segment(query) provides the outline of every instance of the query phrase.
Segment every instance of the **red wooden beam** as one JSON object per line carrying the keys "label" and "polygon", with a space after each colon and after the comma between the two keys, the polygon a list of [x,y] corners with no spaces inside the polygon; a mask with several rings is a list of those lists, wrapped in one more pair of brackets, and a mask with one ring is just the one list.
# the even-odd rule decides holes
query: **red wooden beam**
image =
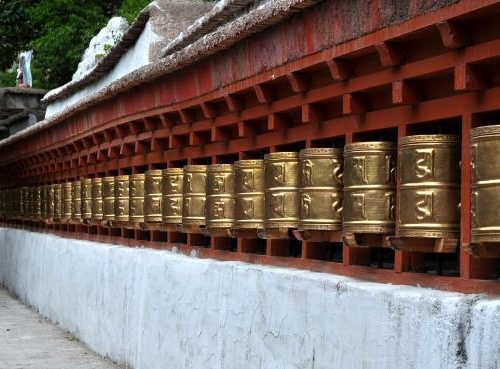
{"label": "red wooden beam", "polygon": [[348,61],[340,59],[333,59],[327,61],[327,65],[330,71],[330,73],[332,77],[335,81],[343,81],[348,79],[351,75],[352,71]]}
{"label": "red wooden beam", "polygon": [[240,99],[234,95],[228,94],[229,95],[224,95],[224,99],[227,105],[230,112],[238,112],[242,110],[243,106],[243,105]]}
{"label": "red wooden beam", "polygon": [[403,80],[392,82],[392,103],[396,105],[400,105],[413,104],[418,103],[421,99],[421,92],[418,85],[417,81]]}
{"label": "red wooden beam", "polygon": [[286,75],[287,78],[294,93],[299,93],[299,94],[307,92],[309,88],[310,82],[308,76],[304,73],[295,72],[291,72]]}
{"label": "red wooden beam", "polygon": [[436,26],[438,30],[443,44],[446,48],[455,49],[462,48],[466,46],[469,42],[470,38],[466,28],[458,23],[450,20],[447,20],[436,23]]}
{"label": "red wooden beam", "polygon": [[382,42],[375,45],[376,50],[378,54],[382,67],[392,67],[397,66],[403,63],[405,59],[405,52],[402,46],[394,43],[386,42]]}
{"label": "red wooden beam", "polygon": [[257,84],[253,86],[258,101],[261,103],[269,104],[270,103],[274,100],[274,95],[273,97],[272,89],[268,86],[266,86],[261,84]]}
{"label": "red wooden beam", "polygon": [[483,89],[487,87],[487,78],[483,70],[481,70],[480,66],[462,63],[457,65],[454,70],[454,86],[455,90],[460,91],[473,91]]}

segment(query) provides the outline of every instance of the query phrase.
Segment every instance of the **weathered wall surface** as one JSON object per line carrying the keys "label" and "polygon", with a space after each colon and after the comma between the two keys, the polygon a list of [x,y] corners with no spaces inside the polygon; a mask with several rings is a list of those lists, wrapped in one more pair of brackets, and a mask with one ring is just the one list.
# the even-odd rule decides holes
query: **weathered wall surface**
{"label": "weathered wall surface", "polygon": [[142,369],[186,368],[235,369],[247,368],[284,369],[298,368],[379,369],[458,369],[500,369],[500,300],[415,288],[367,283],[332,275],[186,257],[169,252],[127,248],[59,238],[54,236],[17,230],[0,229],[0,281],[24,301],[80,338],[96,351],[118,362]]}

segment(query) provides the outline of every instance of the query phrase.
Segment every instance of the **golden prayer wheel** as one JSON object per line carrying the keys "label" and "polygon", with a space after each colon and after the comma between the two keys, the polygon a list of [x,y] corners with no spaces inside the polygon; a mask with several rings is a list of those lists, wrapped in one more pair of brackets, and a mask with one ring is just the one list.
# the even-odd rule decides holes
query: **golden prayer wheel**
{"label": "golden prayer wheel", "polygon": [[343,233],[395,234],[396,185],[396,145],[391,142],[360,142],[346,145],[344,153],[344,190],[343,213]]}
{"label": "golden prayer wheel", "polygon": [[471,203],[471,242],[475,243],[496,242],[500,242],[500,215],[498,210],[500,207],[500,162],[496,160],[500,154],[500,125],[479,127],[471,130],[471,178],[472,182]]}
{"label": "golden prayer wheel", "polygon": [[265,177],[265,219],[264,223],[265,231],[260,233],[261,238],[288,238],[288,229],[293,228],[297,228],[299,219],[299,153],[295,152],[277,152],[264,155]]}
{"label": "golden prayer wheel", "polygon": [[206,189],[206,165],[184,165],[183,188],[183,209],[182,228],[184,232],[200,232],[200,228],[204,226],[206,222],[205,213]]}
{"label": "golden prayer wheel", "polygon": [[169,168],[162,171],[162,220],[164,229],[175,230],[178,226],[182,224],[182,218],[183,186],[183,168]]}
{"label": "golden prayer wheel", "polygon": [[81,181],[81,216],[84,221],[90,221],[92,214],[92,179],[86,178]]}
{"label": "golden prayer wheel", "polygon": [[26,220],[30,217],[31,207],[30,189],[27,187],[23,187],[22,189],[21,187],[23,207],[22,208],[22,220]]}
{"label": "golden prayer wheel", "polygon": [[66,182],[61,185],[62,187],[62,221],[64,222],[68,222],[71,220],[72,214],[72,183],[70,182]]}
{"label": "golden prayer wheel", "polygon": [[162,221],[162,170],[150,170],[145,172],[145,185],[144,218],[146,223],[156,223],[160,224]]}
{"label": "golden prayer wheel", "polygon": [[207,184],[206,207],[206,227],[208,234],[215,236],[229,236],[229,230],[233,227],[235,222],[234,207],[235,203],[234,196],[235,181],[234,176],[234,169],[232,164],[214,164],[207,166]]}
{"label": "golden prayer wheel", "polygon": [[397,236],[404,237],[456,239],[459,235],[460,225],[460,137],[452,135],[418,135],[400,138],[398,146],[398,175],[400,186],[398,197],[398,211],[399,217],[397,231]]}
{"label": "golden prayer wheel", "polygon": [[115,218],[115,195],[114,191],[115,183],[115,177],[104,177],[102,180],[102,187],[103,209],[103,221],[113,221]]}
{"label": "golden prayer wheel", "polygon": [[40,205],[41,203],[40,210],[41,208],[40,213],[41,220],[45,220],[47,219],[48,209],[48,205],[47,200],[48,202],[48,196],[47,187],[48,186],[44,185],[40,187],[40,198],[41,200]]}
{"label": "golden prayer wheel", "polygon": [[114,177],[115,182],[114,185],[114,216],[115,222],[129,222],[129,203],[130,175],[121,175]]}
{"label": "golden prayer wheel", "polygon": [[55,202],[54,193],[55,195],[54,187],[51,185],[47,185],[46,188],[46,200],[47,204],[46,215],[46,220],[51,221],[53,220],[55,209]]}
{"label": "golden prayer wheel", "polygon": [[71,182],[71,190],[72,194],[71,203],[71,221],[75,223],[81,222],[82,218],[82,181],[79,180]]}
{"label": "golden prayer wheel", "polygon": [[130,197],[129,210],[129,219],[132,228],[140,228],[140,223],[144,223],[144,198],[145,174],[133,174],[130,178],[130,184],[129,193]]}
{"label": "golden prayer wheel", "polygon": [[299,171],[300,179],[300,207],[298,228],[299,232],[293,232],[300,239],[315,241],[329,241],[331,236],[331,231],[340,231],[342,228],[342,186],[343,158],[341,149],[331,148],[310,148],[301,150]]}
{"label": "golden prayer wheel", "polygon": [[53,216],[52,218],[54,222],[60,222],[62,218],[62,196],[61,185],[59,184],[53,184],[52,187],[54,194],[54,209]]}
{"label": "golden prayer wheel", "polygon": [[103,220],[103,190],[102,192],[103,183],[102,178],[92,178],[91,181],[91,221],[99,223]]}
{"label": "golden prayer wheel", "polygon": [[234,162],[235,178],[235,228],[232,232],[233,236],[247,238],[255,238],[257,235],[257,229],[264,229],[264,196],[264,160],[242,160]]}
{"label": "golden prayer wheel", "polygon": [[35,188],[34,186],[33,197],[33,218],[36,220],[41,220],[41,188],[40,186],[36,186]]}

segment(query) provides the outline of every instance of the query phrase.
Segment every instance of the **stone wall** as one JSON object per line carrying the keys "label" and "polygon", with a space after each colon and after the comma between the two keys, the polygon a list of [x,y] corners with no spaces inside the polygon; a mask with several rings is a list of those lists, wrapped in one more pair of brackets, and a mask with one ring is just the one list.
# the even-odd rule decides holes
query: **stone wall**
{"label": "stone wall", "polygon": [[128,248],[60,238],[52,235],[0,228],[0,282],[21,299],[89,345],[92,349],[120,363],[143,369],[187,368],[200,369],[289,369],[294,368],[335,369],[466,369],[500,369],[500,299],[415,288],[369,283],[333,275],[187,257],[170,252]]}

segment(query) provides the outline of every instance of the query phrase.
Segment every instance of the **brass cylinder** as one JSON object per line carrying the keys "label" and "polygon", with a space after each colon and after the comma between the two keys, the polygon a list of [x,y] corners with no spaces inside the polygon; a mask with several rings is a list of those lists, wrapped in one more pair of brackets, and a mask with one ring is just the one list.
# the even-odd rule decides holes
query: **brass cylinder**
{"label": "brass cylinder", "polygon": [[129,221],[137,224],[144,223],[144,196],[145,174],[133,174],[130,178],[130,184],[129,193],[130,197],[129,210]]}
{"label": "brass cylinder", "polygon": [[234,169],[232,164],[215,164],[207,166],[207,184],[206,207],[206,226],[208,233],[216,235],[220,231],[228,230],[234,226],[235,219],[234,210],[234,189],[235,185],[234,174]]}
{"label": "brass cylinder", "polygon": [[92,179],[86,178],[81,181],[81,215],[83,220],[90,220],[92,216]]}
{"label": "brass cylinder", "polygon": [[263,160],[243,160],[234,162],[235,176],[235,228],[240,229],[260,229],[264,228],[264,162]]}
{"label": "brass cylinder", "polygon": [[183,213],[182,224],[184,230],[189,231],[189,229],[198,228],[205,225],[206,221],[205,214],[206,188],[206,165],[184,165],[183,188]]}
{"label": "brass cylinder", "polygon": [[343,231],[353,233],[394,234],[395,230],[396,184],[396,144],[389,142],[361,142],[346,145],[344,149],[344,190],[343,213]]}
{"label": "brass cylinder", "polygon": [[471,144],[471,179],[472,183],[471,200],[471,239],[472,243],[494,242],[500,242],[500,215],[498,211],[500,207],[500,163],[496,159],[500,153],[500,125],[479,127],[471,130],[470,140]]}
{"label": "brass cylinder", "polygon": [[46,219],[49,220],[53,220],[55,209],[54,187],[51,185],[47,185],[46,188],[46,192],[47,210]]}
{"label": "brass cylinder", "polygon": [[41,187],[37,185],[34,189],[33,194],[34,192],[33,199],[33,217],[36,221],[41,219]]}
{"label": "brass cylinder", "polygon": [[343,163],[342,150],[334,148],[311,148],[301,150],[300,155],[300,165],[299,169],[300,179],[300,208],[298,230],[340,230],[342,227],[342,181]]}
{"label": "brass cylinder", "polygon": [[23,198],[23,211],[22,216],[23,220],[26,220],[30,218],[31,210],[31,197],[30,188],[28,187],[24,187],[22,188]]}
{"label": "brass cylinder", "polygon": [[163,198],[162,203],[162,220],[165,225],[174,225],[182,224],[182,213],[183,191],[183,168],[169,168],[162,171],[162,194]]}
{"label": "brass cylinder", "polygon": [[114,187],[114,197],[115,195],[114,209],[115,221],[120,222],[129,222],[129,203],[130,175],[121,175],[114,177],[115,182]]}
{"label": "brass cylinder", "polygon": [[145,172],[145,191],[144,214],[144,218],[146,223],[162,223],[162,170],[150,170]]}
{"label": "brass cylinder", "polygon": [[397,202],[399,218],[396,232],[399,237],[445,238],[458,238],[460,227],[460,141],[459,136],[449,135],[418,135],[400,138],[398,146],[398,176],[400,185]]}
{"label": "brass cylinder", "polygon": [[63,222],[67,222],[71,220],[72,214],[72,183],[70,182],[66,182],[61,185],[62,187],[62,220]]}
{"label": "brass cylinder", "polygon": [[115,183],[115,177],[104,177],[102,180],[102,187],[103,209],[103,220],[108,221],[113,221],[115,218],[115,207],[114,209],[115,199],[114,189]]}
{"label": "brass cylinder", "polygon": [[91,181],[91,221],[103,221],[103,190],[102,192],[103,183],[102,178],[92,178]]}
{"label": "brass cylinder", "polygon": [[47,196],[48,195],[47,191],[47,187],[46,185],[42,185],[41,187],[40,185],[40,197],[41,201],[40,212],[41,220],[46,220],[47,218],[47,210],[48,206],[47,201],[48,201]]}
{"label": "brass cylinder", "polygon": [[289,228],[297,228],[299,217],[299,195],[298,193],[299,179],[298,171],[299,167],[299,153],[295,152],[277,152],[264,155],[265,173],[265,220],[264,225],[266,229]]}
{"label": "brass cylinder", "polygon": [[71,183],[72,198],[71,205],[71,220],[76,223],[81,222],[82,218],[82,181],[77,180]]}
{"label": "brass cylinder", "polygon": [[61,185],[59,184],[53,184],[52,187],[54,194],[54,205],[53,220],[56,222],[60,222],[62,218],[62,194]]}

